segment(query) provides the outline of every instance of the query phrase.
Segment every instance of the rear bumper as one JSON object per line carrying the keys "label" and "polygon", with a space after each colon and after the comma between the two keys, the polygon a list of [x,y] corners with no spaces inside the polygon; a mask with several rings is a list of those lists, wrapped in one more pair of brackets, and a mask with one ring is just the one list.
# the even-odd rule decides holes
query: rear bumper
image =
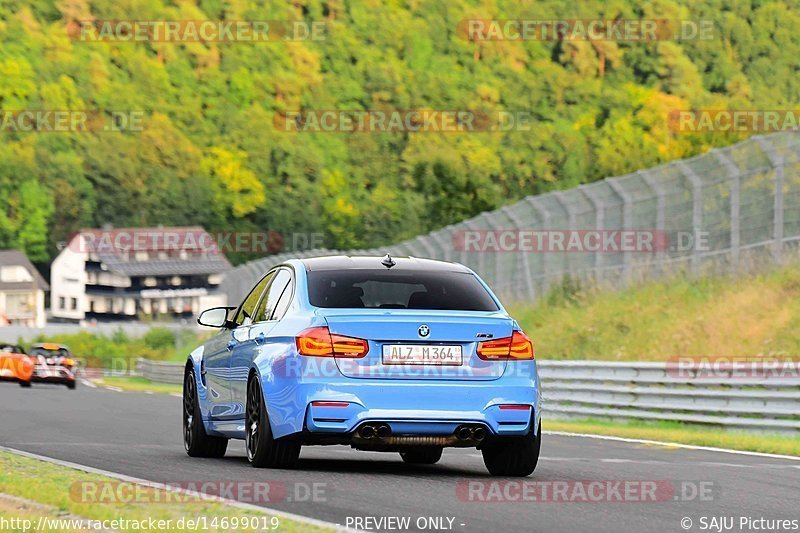
{"label": "rear bumper", "polygon": [[42,366],[37,366],[34,370],[30,381],[40,383],[69,383],[75,381],[75,375],[74,371],[66,367],[60,366],[47,366],[46,368]]}
{"label": "rear bumper", "polygon": [[[537,427],[540,413],[540,394],[535,362],[517,362],[509,366],[501,378],[491,381],[445,381],[425,380],[329,378],[325,379],[303,379],[294,382],[290,390],[274,387],[277,383],[262,382],[269,409],[272,428],[276,438],[303,431],[323,435],[348,435],[364,422],[383,422],[390,426],[393,434],[416,435],[451,435],[460,424],[479,424],[485,426],[491,434],[498,436],[524,435],[531,430],[531,420]],[[500,405],[526,405],[530,409],[501,409]],[[311,402],[338,402],[346,405],[315,405]]]}

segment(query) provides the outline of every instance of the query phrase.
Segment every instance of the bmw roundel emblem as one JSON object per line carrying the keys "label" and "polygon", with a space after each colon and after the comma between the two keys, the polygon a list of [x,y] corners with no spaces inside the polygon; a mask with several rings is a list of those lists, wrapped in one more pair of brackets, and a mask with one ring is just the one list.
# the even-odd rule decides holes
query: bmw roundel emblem
{"label": "bmw roundel emblem", "polygon": [[426,325],[422,325],[418,328],[418,332],[421,337],[426,337],[430,334],[430,330],[428,326]]}

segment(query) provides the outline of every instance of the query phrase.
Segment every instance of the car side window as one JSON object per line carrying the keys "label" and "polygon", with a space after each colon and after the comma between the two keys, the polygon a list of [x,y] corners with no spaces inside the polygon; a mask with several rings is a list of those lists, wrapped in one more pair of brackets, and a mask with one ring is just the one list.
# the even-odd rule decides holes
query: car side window
{"label": "car side window", "polygon": [[264,297],[258,306],[254,321],[261,322],[272,319],[273,312],[281,296],[289,285],[292,279],[292,274],[287,268],[281,268],[276,272],[275,276]]}
{"label": "car side window", "polygon": [[263,278],[259,282],[251,291],[245,299],[238,310],[236,315],[233,321],[238,325],[246,325],[253,322],[253,317],[255,313],[256,306],[265,289],[273,278],[275,274],[274,272],[270,272]]}
{"label": "car side window", "polygon": [[278,320],[282,319],[290,304],[294,293],[294,279],[292,278],[284,289],[275,306],[271,320]]}

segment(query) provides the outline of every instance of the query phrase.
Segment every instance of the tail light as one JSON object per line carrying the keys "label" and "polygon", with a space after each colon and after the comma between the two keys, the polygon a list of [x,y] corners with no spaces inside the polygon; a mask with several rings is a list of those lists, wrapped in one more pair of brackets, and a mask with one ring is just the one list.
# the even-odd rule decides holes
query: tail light
{"label": "tail light", "polygon": [[535,358],[533,344],[529,337],[521,331],[514,331],[511,337],[504,338],[481,342],[478,344],[477,351],[478,356],[484,360],[532,360]]}
{"label": "tail light", "polygon": [[349,407],[350,403],[349,402],[331,401],[312,401],[310,405],[317,407]]}
{"label": "tail light", "polygon": [[368,344],[366,340],[342,335],[331,334],[328,327],[311,327],[303,331],[296,337],[296,343],[299,354],[306,356],[348,358],[362,358],[368,353]]}

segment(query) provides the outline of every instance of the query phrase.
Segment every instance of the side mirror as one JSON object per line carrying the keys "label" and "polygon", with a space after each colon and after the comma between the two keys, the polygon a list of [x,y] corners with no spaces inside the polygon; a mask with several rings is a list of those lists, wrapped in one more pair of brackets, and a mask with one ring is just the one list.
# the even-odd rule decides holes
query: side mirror
{"label": "side mirror", "polygon": [[231,307],[215,307],[203,311],[197,319],[197,323],[204,326],[218,328],[228,328],[235,327],[236,324],[228,320],[227,317],[229,311],[235,309]]}

